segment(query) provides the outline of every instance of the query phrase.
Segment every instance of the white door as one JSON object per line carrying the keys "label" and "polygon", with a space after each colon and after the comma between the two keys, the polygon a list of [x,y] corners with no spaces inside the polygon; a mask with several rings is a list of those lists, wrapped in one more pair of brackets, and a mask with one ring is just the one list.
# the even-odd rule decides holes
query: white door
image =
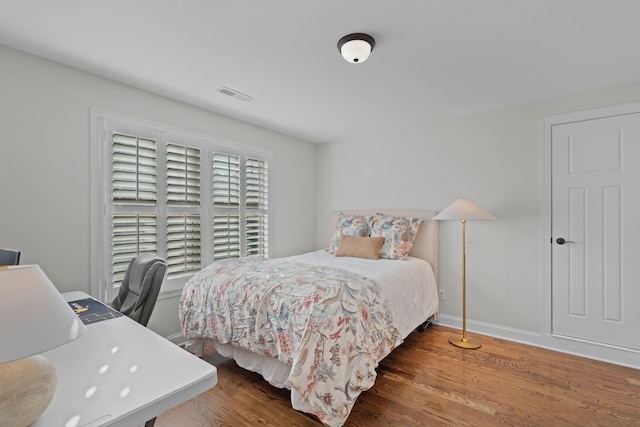
{"label": "white door", "polygon": [[552,334],[640,350],[640,113],[637,113],[557,125],[553,125],[551,134],[552,192]]}

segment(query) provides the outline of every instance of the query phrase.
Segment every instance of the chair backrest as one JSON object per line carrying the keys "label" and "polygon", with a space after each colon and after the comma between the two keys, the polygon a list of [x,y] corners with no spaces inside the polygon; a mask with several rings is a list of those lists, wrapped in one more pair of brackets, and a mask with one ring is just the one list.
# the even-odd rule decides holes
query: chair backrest
{"label": "chair backrest", "polygon": [[118,294],[111,304],[112,307],[146,327],[150,318],[158,297],[159,292],[166,272],[167,267],[166,262],[162,259],[153,255],[145,254],[132,259],[128,267],[123,281]]}
{"label": "chair backrest", "polygon": [[15,265],[19,265],[20,256],[21,252],[16,250],[8,249],[0,249],[0,266]]}

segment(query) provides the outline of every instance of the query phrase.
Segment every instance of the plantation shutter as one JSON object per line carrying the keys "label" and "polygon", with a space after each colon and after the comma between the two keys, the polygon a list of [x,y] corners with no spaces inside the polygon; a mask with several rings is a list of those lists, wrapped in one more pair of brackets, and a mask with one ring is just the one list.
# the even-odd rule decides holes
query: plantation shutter
{"label": "plantation shutter", "polygon": [[[148,253],[157,254],[157,217],[155,213],[155,208],[157,201],[157,163],[156,140],[141,137],[114,133],[112,140],[112,199],[114,210],[112,221],[112,283],[114,287],[118,287],[124,278],[130,260],[138,255]],[[124,213],[131,210],[139,212]],[[152,212],[144,213],[150,208]]]}
{"label": "plantation shutter", "polygon": [[241,256],[240,237],[240,219],[239,215],[227,214],[213,215],[213,256],[214,260],[218,260],[228,258],[237,258]]}
{"label": "plantation shutter", "polygon": [[156,215],[120,214],[114,214],[112,231],[113,230],[112,272],[113,274],[112,285],[116,287],[120,286],[124,278],[128,266],[132,258],[142,254],[157,254],[157,224]]}
{"label": "plantation shutter", "polygon": [[213,254],[214,260],[245,256],[268,256],[268,162],[262,159],[221,152],[214,152],[212,158],[213,179]]}
{"label": "plantation shutter", "polygon": [[246,202],[246,256],[268,257],[268,219],[267,215],[268,199],[268,163],[264,160],[247,158],[245,170],[246,182]]}
{"label": "plantation shutter", "polygon": [[[201,157],[199,148],[173,143],[167,143],[167,205],[173,212],[167,216],[167,276],[172,278],[198,271],[201,267],[201,229],[200,204],[200,172]],[[180,209],[183,213],[172,213]]]}
{"label": "plantation shutter", "polygon": [[117,134],[113,135],[113,204],[118,205],[148,205],[155,206],[157,186],[156,173],[157,166],[156,141],[139,137]]}
{"label": "plantation shutter", "polygon": [[176,277],[185,273],[193,273],[197,271],[201,268],[201,232],[200,215],[169,215],[167,218],[167,265],[168,263],[167,273],[169,278]]}
{"label": "plantation shutter", "polygon": [[241,257],[241,236],[239,208],[240,204],[240,180],[241,176],[240,165],[240,157],[225,153],[215,152],[212,157],[213,176],[212,180],[213,188],[213,206],[214,210],[213,221],[213,260]]}
{"label": "plantation shutter", "polygon": [[240,157],[222,153],[213,153],[213,204],[214,208],[235,208],[239,207],[240,199]]}
{"label": "plantation shutter", "polygon": [[200,149],[191,147],[169,143],[167,146],[167,203],[171,206],[200,206]]}

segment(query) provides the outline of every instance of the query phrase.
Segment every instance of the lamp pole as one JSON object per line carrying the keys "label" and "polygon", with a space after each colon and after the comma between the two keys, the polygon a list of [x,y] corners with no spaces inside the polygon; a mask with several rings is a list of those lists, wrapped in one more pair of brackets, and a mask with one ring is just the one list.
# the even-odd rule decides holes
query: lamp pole
{"label": "lamp pole", "polygon": [[495,220],[495,217],[478,206],[470,200],[461,198],[457,200],[433,218],[433,220],[457,220],[461,221],[462,231],[462,327],[462,335],[453,335],[449,337],[449,342],[456,346],[467,349],[477,349],[482,345],[477,341],[468,339],[466,331],[466,222],[469,220]]}
{"label": "lamp pole", "polygon": [[476,341],[467,339],[466,328],[466,219],[461,219],[462,229],[462,317],[463,327],[462,336],[458,335],[452,335],[448,338],[450,343],[456,346],[467,349],[476,349],[482,346],[480,343]]}

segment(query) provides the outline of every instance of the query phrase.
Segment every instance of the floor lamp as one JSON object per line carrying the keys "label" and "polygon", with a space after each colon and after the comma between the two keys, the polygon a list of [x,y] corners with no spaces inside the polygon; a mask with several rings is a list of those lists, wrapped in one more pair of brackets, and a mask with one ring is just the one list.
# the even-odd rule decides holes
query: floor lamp
{"label": "floor lamp", "polygon": [[482,345],[477,341],[468,339],[466,331],[466,243],[465,228],[467,220],[495,220],[495,217],[478,206],[472,201],[465,199],[458,199],[445,209],[433,218],[433,220],[456,220],[461,221],[462,229],[462,318],[463,324],[462,335],[457,334],[449,337],[449,342],[456,346],[467,349],[476,349]]}

